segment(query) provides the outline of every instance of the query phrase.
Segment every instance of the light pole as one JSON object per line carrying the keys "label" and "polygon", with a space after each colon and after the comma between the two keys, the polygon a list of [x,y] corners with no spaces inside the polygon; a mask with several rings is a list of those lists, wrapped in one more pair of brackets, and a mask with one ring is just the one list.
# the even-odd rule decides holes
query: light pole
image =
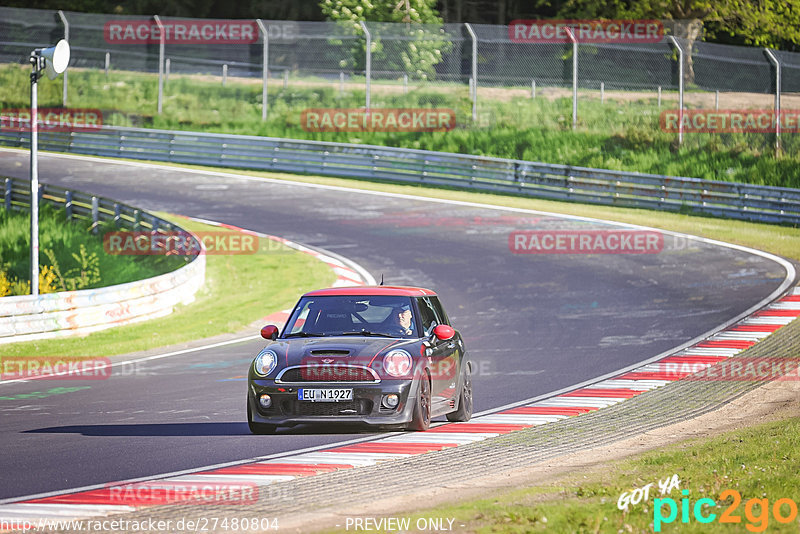
{"label": "light pole", "polygon": [[37,162],[38,134],[38,106],[37,97],[38,81],[44,71],[51,80],[55,78],[66,70],[70,57],[70,50],[67,41],[62,39],[53,47],[35,50],[31,52],[30,61],[32,68],[30,79],[31,83],[30,161],[31,204],[31,244],[30,251],[31,273],[31,295],[39,295],[39,268],[38,264],[39,254],[38,229],[38,166]]}

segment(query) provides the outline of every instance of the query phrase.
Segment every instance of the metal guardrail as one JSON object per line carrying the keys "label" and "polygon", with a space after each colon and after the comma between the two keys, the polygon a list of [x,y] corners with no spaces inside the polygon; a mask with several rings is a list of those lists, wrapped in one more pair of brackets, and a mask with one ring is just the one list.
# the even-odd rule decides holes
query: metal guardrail
{"label": "metal guardrail", "polygon": [[[205,277],[205,254],[198,254],[186,265],[172,272],[143,280],[95,289],[70,291],[34,296],[12,296],[0,298],[0,344],[91,332],[136,321],[168,315],[176,304],[191,302],[197,290],[203,285]],[[90,229],[95,232],[103,223],[110,223],[115,229],[156,232],[186,232],[177,225],[129,205],[103,198],[46,184],[39,184],[40,204],[47,203],[63,208],[67,218],[91,222]],[[4,178],[4,207],[25,212],[30,209],[30,181]]]}
{"label": "metal guardrail", "polygon": [[[796,189],[588,168],[517,160],[378,146],[248,136],[103,126],[98,130],[66,132],[39,132],[39,146],[42,150],[134,159],[312,174],[340,177],[397,181],[521,195],[549,199],[710,215],[769,223],[800,224],[800,190]],[[30,146],[28,133],[0,130],[0,145],[23,148]]]}

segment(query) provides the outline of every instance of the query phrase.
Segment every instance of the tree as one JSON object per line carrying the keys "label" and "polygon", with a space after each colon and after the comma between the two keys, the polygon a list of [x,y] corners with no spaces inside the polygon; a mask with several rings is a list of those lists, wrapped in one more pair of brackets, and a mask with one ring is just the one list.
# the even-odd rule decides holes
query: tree
{"label": "tree", "polygon": [[[777,47],[786,43],[800,44],[800,0],[612,0],[608,2],[598,2],[594,0],[565,0],[559,10],[559,15],[568,18],[656,19],[672,21],[674,36],[685,39],[688,45],[685,79],[691,83],[694,79],[692,52],[694,42],[702,38],[703,29],[709,30],[708,37],[717,37],[720,33],[735,37],[749,45]],[[540,0],[540,5],[551,5],[545,0]]]}
{"label": "tree", "polygon": [[[435,67],[442,59],[442,54],[450,49],[452,45],[442,27],[442,21],[435,8],[436,0],[323,0],[320,4],[323,14],[330,20],[340,23],[357,35],[364,36],[360,22],[406,23],[399,28],[396,24],[388,25],[375,25],[371,29],[373,62],[379,61],[384,70],[396,70],[421,78],[426,79],[435,75]],[[365,51],[363,43],[353,47],[353,68],[360,70],[364,64]]]}

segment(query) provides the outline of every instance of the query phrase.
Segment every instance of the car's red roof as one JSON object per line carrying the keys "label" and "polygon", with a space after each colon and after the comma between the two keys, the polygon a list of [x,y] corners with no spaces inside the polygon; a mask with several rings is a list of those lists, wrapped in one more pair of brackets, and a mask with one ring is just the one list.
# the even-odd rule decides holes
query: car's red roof
{"label": "car's red roof", "polygon": [[406,296],[410,297],[429,296],[435,296],[436,293],[428,289],[416,287],[396,286],[352,286],[350,287],[341,287],[322,289],[312,291],[305,294],[305,296],[345,296],[349,295],[362,296]]}

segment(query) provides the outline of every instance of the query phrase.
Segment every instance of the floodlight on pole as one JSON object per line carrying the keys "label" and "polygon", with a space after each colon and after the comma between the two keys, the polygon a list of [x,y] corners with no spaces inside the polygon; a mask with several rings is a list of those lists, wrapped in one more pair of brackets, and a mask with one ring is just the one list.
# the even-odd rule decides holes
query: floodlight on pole
{"label": "floodlight on pole", "polygon": [[35,296],[39,294],[39,263],[38,218],[38,206],[39,194],[37,154],[38,150],[38,81],[44,71],[51,80],[66,71],[70,58],[70,49],[67,41],[62,39],[53,47],[36,49],[31,52],[30,59],[32,70],[30,78],[31,86],[30,152],[31,210],[31,242],[30,251],[31,273],[31,294]]}

